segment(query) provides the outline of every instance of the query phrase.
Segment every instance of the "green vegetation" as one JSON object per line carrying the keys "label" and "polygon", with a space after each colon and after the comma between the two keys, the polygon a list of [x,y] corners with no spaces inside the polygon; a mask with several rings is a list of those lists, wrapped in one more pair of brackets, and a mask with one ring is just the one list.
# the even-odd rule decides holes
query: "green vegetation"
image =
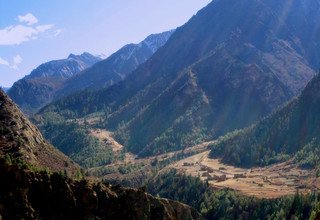
{"label": "green vegetation", "polygon": [[6,154],[0,157],[0,162],[1,166],[10,166],[14,165],[18,167],[20,169],[25,169],[29,170],[33,172],[44,172],[48,174],[53,173],[48,169],[46,169],[38,167],[32,164],[26,162],[22,159],[18,157],[16,157],[9,153]]}
{"label": "green vegetation", "polygon": [[51,143],[68,156],[83,167],[86,168],[94,167],[109,164],[115,160],[115,156],[111,148],[106,147],[95,138],[89,135],[88,136],[89,131],[85,126],[81,126],[74,122],[68,122],[62,117],[55,113],[48,113],[43,115],[43,122],[40,126],[42,131],[45,136]]}
{"label": "green vegetation", "polygon": [[252,126],[243,130],[232,133],[220,138],[218,142],[212,145],[211,157],[222,157],[223,161],[230,164],[249,167],[257,165],[263,166],[278,162],[284,161],[297,154],[297,160],[301,162],[303,166],[313,167],[318,166],[319,159],[317,155],[312,155],[311,151],[315,153],[319,150],[320,119],[319,108],[320,110],[320,97],[319,93],[320,83],[320,76],[316,76],[307,86],[300,96],[281,109],[275,112],[271,115]]}
{"label": "green vegetation", "polygon": [[299,151],[298,152],[295,157],[295,161],[299,163],[302,168],[308,169],[317,168],[318,172],[320,171],[320,144],[318,140],[317,139],[313,139],[310,143],[306,145]]}
{"label": "green vegetation", "polygon": [[121,174],[127,174],[140,169],[142,166],[143,168],[143,164],[139,163],[130,163],[132,164],[124,165],[119,167],[118,170]]}
{"label": "green vegetation", "polygon": [[261,219],[302,219],[316,219],[320,213],[320,196],[316,193],[308,195],[302,195],[298,194],[277,199],[268,200],[266,199],[259,199],[251,197],[247,197],[230,190],[213,190],[208,184],[203,182],[198,178],[193,177],[180,174],[175,170],[172,170],[159,176],[148,183],[147,188],[151,194],[179,201],[190,205],[194,207],[208,219]]}

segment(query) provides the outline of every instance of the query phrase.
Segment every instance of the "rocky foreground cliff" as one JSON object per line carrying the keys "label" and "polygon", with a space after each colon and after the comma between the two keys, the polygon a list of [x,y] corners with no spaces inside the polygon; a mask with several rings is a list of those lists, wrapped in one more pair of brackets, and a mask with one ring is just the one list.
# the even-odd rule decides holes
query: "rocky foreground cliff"
{"label": "rocky foreground cliff", "polygon": [[45,140],[37,127],[32,124],[23,114],[14,102],[0,89],[0,156],[23,161],[27,164],[42,168],[47,168],[53,171],[65,171],[69,173],[74,173],[80,168],[66,156],[56,149]]}

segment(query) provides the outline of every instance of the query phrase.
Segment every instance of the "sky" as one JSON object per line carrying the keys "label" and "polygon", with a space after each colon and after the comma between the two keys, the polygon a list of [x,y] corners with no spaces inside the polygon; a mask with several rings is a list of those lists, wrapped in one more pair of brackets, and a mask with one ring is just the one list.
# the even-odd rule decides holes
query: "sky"
{"label": "sky", "polygon": [[37,0],[0,0],[0,86],[9,87],[16,81],[29,73],[42,63],[52,60],[66,58],[70,53],[79,54],[87,52],[97,55],[109,55],[128,43],[138,43],[150,34],[163,32],[181,26],[212,0],[53,0],[49,1]]}

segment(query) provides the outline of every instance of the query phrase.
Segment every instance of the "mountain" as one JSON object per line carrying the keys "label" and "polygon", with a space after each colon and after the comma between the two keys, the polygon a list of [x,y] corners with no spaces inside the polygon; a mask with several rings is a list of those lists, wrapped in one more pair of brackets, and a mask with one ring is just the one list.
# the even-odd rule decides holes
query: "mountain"
{"label": "mountain", "polygon": [[5,92],[7,92],[10,88],[5,87],[1,87],[1,89]]}
{"label": "mountain", "polygon": [[83,70],[91,66],[97,62],[101,60],[101,59],[92,55],[88,53],[84,53],[79,55],[70,54],[68,58],[66,59],[50,61],[41,65],[34,70],[29,75],[18,81],[13,84],[12,88],[8,92],[9,96],[26,112],[34,112],[45,105],[49,103],[53,98],[55,93],[64,83],[68,79],[72,77]]}
{"label": "mountain", "polygon": [[320,144],[320,74],[309,83],[300,96],[296,98],[285,106],[253,126],[226,136],[220,139],[220,141],[212,146],[211,156],[216,157],[222,157],[222,161],[226,163],[241,166],[251,166],[266,165],[294,158],[298,162],[305,168],[310,168],[320,166],[319,148]]}
{"label": "mountain", "polygon": [[115,138],[130,151],[142,156],[157,154],[190,146],[208,139],[216,138],[231,131],[248,126],[265,116],[300,92],[314,75],[319,65],[320,50],[318,21],[320,5],[319,1],[307,0],[278,1],[274,0],[218,0],[212,2],[194,16],[184,25],[176,30],[165,45],[161,48],[149,59],[123,81],[109,88],[96,92],[83,92],[58,101],[41,110],[40,114],[52,111],[58,113],[67,119],[92,115],[92,113],[103,113],[102,121],[96,125],[115,132]]}
{"label": "mountain", "polygon": [[75,176],[79,171],[79,167],[52,146],[45,141],[36,127],[30,123],[18,108],[2,90],[0,90],[0,184],[0,219],[191,219],[203,219],[196,210],[184,204],[170,200],[157,198],[145,193],[143,189],[137,189],[123,188],[85,179],[80,175],[78,180],[68,178],[65,173]]}
{"label": "mountain", "polygon": [[53,171],[62,171],[66,170],[70,173],[75,173],[79,168],[77,165],[51,145],[44,139],[40,132],[22,113],[7,95],[1,90],[0,91],[0,157],[6,157],[11,159],[9,160],[21,160],[30,165],[49,169]]}
{"label": "mountain", "polygon": [[56,97],[66,96],[66,95],[85,89],[98,90],[103,88],[108,87],[122,80],[138,67],[139,65],[143,63],[151,57],[157,50],[163,46],[174,32],[174,30],[170,30],[159,34],[153,34],[149,36],[144,40],[138,44],[129,44],[123,47],[119,50],[106,59],[98,63],[84,71],[80,74],[67,81],[61,90],[57,93]]}

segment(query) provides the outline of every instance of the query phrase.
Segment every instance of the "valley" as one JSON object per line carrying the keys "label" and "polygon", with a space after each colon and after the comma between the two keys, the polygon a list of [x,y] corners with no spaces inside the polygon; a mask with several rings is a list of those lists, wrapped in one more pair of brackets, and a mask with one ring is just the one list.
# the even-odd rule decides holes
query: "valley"
{"label": "valley", "polygon": [[[135,25],[121,23],[136,12],[137,4],[119,19],[107,17],[99,3],[90,3],[83,14],[101,18],[90,24],[90,30],[85,27],[91,16],[78,23],[78,34],[57,40],[52,36],[52,45],[64,45],[48,51],[39,59],[33,54],[14,57],[13,62],[9,62],[11,55],[0,57],[0,66],[11,71],[21,71],[21,77],[7,91],[0,89],[0,220],[15,219],[115,219],[196,220],[200,219],[229,220],[271,220],[275,219],[320,220],[320,27],[319,22],[320,0],[292,0],[288,1],[270,0],[209,0],[202,9],[187,16],[189,20],[181,26],[163,26],[140,13]],[[38,25],[38,19],[30,13],[16,18],[20,25],[8,26],[5,32],[24,25],[29,29],[60,34],[67,36],[72,29],[69,24],[68,31],[54,30],[56,25]],[[107,49],[108,56],[95,55],[87,52],[75,55],[86,48],[98,53]],[[121,14],[123,6],[112,8],[118,1],[109,0],[112,13]],[[182,11],[178,6],[171,21]],[[112,32],[103,25],[114,26]],[[34,35],[29,40],[36,41],[38,36]],[[66,44],[63,39],[68,39],[72,44]],[[153,34],[156,29],[165,32]],[[22,70],[30,74],[23,77]],[[95,5],[99,10],[90,10]],[[73,18],[80,15],[75,12]],[[127,29],[131,34],[124,34]],[[7,81],[0,78],[0,83]]]}
{"label": "valley", "polygon": [[[142,173],[146,174],[149,173],[149,178],[156,178],[152,176],[152,171],[157,171],[158,175],[168,173],[172,168],[182,174],[200,178],[203,182],[207,182],[214,190],[225,189],[231,189],[247,196],[252,196],[262,199],[273,199],[295,194],[297,192],[304,194],[311,193],[320,189],[320,179],[317,175],[316,170],[301,169],[298,164],[291,160],[281,163],[274,164],[266,167],[240,168],[222,163],[220,159],[212,159],[209,157],[210,151],[208,146],[216,141],[210,141],[186,149],[144,158],[140,158],[136,155],[128,152],[124,153],[123,160],[119,160],[111,164],[105,166],[92,168],[87,171],[96,176],[99,170],[109,170],[108,174],[99,176],[99,178],[109,181],[115,182],[134,179]],[[116,154],[120,154],[124,147],[112,137],[112,133],[106,130],[92,128],[90,135],[97,138],[102,142],[106,144],[106,147],[111,147]],[[155,163],[163,165],[155,167]],[[122,171],[128,167],[128,171]],[[89,119],[88,123],[94,121]],[[181,156],[177,158],[180,153]],[[146,175],[145,180],[148,179]]]}

